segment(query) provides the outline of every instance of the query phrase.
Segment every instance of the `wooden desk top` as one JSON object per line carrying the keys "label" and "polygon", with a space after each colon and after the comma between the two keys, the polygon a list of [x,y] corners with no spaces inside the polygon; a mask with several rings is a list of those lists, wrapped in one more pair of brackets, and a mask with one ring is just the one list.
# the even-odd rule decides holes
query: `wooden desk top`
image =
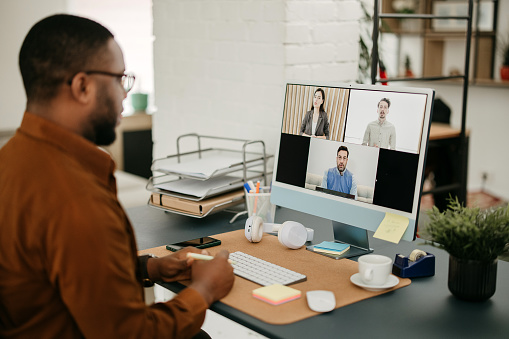
{"label": "wooden desk top", "polygon": [[[430,129],[429,140],[436,140],[459,137],[461,130],[462,129],[452,128],[450,125],[442,123],[438,123],[434,122],[436,123],[432,123]],[[467,137],[469,134],[469,130],[467,130],[466,133]]]}

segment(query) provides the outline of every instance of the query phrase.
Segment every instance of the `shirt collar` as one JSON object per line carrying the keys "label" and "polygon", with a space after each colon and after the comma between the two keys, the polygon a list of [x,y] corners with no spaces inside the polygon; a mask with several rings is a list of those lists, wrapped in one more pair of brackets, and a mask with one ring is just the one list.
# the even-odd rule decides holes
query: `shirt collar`
{"label": "shirt collar", "polygon": [[51,121],[29,112],[25,112],[21,125],[18,131],[28,136],[46,143],[64,152],[81,164],[83,168],[95,176],[105,185],[116,192],[116,184],[114,176],[115,164],[110,155],[105,151],[83,137],[66,129]]}
{"label": "shirt collar", "polygon": [[345,169],[342,174],[337,167],[336,165],[335,169],[337,173],[341,176],[345,176],[343,175],[345,174],[347,170],[345,167]]}

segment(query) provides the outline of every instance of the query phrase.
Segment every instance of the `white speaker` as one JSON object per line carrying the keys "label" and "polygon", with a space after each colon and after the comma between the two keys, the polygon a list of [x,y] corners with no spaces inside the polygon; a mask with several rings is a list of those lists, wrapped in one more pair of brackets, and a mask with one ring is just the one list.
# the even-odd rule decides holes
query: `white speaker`
{"label": "white speaker", "polygon": [[312,241],[314,234],[314,229],[306,228],[301,224],[294,221],[287,221],[282,224],[264,223],[262,218],[258,216],[251,216],[246,220],[245,229],[245,237],[251,242],[260,242],[264,232],[278,232],[278,239],[281,244],[292,249],[297,249],[303,246],[306,241]]}

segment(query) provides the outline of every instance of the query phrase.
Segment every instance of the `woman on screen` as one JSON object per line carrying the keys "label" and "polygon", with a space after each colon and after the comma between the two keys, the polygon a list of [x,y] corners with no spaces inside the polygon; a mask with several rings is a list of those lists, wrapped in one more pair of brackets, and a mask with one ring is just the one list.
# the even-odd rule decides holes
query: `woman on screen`
{"label": "woman on screen", "polygon": [[313,107],[306,113],[302,122],[301,127],[300,135],[319,138],[324,139],[329,139],[329,125],[327,113],[324,111],[325,95],[323,89],[319,88],[314,92]]}

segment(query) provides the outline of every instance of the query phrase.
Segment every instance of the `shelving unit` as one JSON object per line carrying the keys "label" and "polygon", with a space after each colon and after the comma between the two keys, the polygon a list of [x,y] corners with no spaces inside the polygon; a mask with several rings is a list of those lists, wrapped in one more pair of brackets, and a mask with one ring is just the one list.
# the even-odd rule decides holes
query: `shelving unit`
{"label": "shelving unit", "polygon": [[[169,212],[202,218],[212,213],[240,204],[244,202],[243,184],[250,180],[260,180],[264,186],[268,184],[268,176],[272,173],[267,170],[269,160],[274,156],[266,154],[264,141],[259,140],[248,140],[192,134],[181,135],[177,139],[177,154],[154,160],[152,167],[152,171],[161,175],[151,177],[146,188],[153,193],[148,205]],[[191,151],[182,152],[183,139],[195,139],[196,144]],[[243,215],[245,211],[234,211]],[[208,147],[203,147],[205,143]]]}
{"label": "shelving unit", "polygon": [[[469,56],[471,60],[469,81],[473,83],[490,81],[494,83],[493,77],[496,46],[498,7],[498,0],[473,0],[472,15],[455,15],[456,12],[462,12],[457,6],[468,6],[469,1],[452,1],[424,0],[418,1],[419,6],[415,12],[421,14],[400,14],[394,13],[393,4],[394,0],[383,0],[381,4],[380,18],[382,22],[379,32],[383,34],[395,34],[400,41],[402,37],[410,36],[419,37],[422,41],[423,58],[422,73],[422,78],[451,77],[455,79],[462,75],[450,68],[445,71],[444,66],[452,66],[445,64],[447,45],[457,42],[464,43],[467,39],[466,23],[471,27],[470,39],[471,51]],[[445,13],[450,6],[452,15],[434,15],[433,13]],[[482,7],[482,16],[476,15],[481,5]],[[472,23],[467,23],[470,16]],[[458,22],[462,24],[454,24]]]}
{"label": "shelving unit", "polygon": [[[471,69],[470,62],[472,56],[474,56],[474,74],[476,79],[480,74],[485,74],[484,59],[490,58],[489,68],[492,73],[496,33],[486,35],[490,40],[485,39],[483,34],[479,30],[479,20],[476,20],[476,35],[473,40],[473,22],[474,0],[467,0],[468,6],[467,15],[433,15],[433,4],[438,1],[421,1],[418,14],[402,14],[394,13],[392,7],[392,0],[384,1],[374,0],[373,29],[373,40],[371,74],[372,85],[379,82],[404,81],[423,81],[458,80],[462,81],[462,94],[461,127],[457,138],[451,138],[447,140],[450,153],[456,157],[453,170],[454,176],[452,182],[444,183],[422,194],[432,194],[444,196],[450,193],[457,196],[460,201],[466,203],[467,197],[467,181],[468,137],[466,129],[466,114],[469,82]],[[382,24],[385,31],[400,34],[408,33],[422,36],[424,40],[423,77],[399,77],[384,79],[378,78],[379,55],[378,42]],[[442,71],[443,53],[445,40],[453,38],[465,40],[464,67],[462,74],[443,75]],[[441,31],[437,32],[433,30],[433,20],[459,20],[466,23],[466,31],[462,33]],[[416,29],[410,32],[402,29],[401,24],[403,20],[410,20],[420,22]],[[472,54],[471,47],[474,39],[475,51],[486,45],[487,40],[491,52],[488,56],[477,53]],[[444,148],[440,139],[429,142],[429,148]],[[496,32],[496,10],[498,5],[497,1],[493,0],[495,13],[493,27]],[[481,0],[476,0],[476,5],[479,6]]]}

